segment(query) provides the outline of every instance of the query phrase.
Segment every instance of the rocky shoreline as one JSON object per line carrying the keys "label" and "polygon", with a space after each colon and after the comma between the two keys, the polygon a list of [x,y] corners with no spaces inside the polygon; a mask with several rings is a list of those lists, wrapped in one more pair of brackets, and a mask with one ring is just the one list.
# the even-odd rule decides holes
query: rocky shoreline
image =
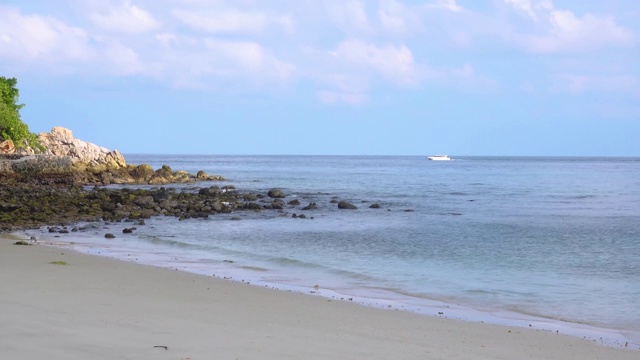
{"label": "rocky shoreline", "polygon": [[[71,131],[65,128],[55,127],[51,132],[40,134],[39,141],[49,149],[45,154],[34,154],[27,151],[20,153],[0,154],[0,232],[13,231],[52,225],[60,225],[60,231],[67,230],[65,226],[84,221],[134,221],[162,215],[175,216],[181,219],[199,217],[245,209],[257,211],[274,205],[252,202],[265,196],[238,194],[232,186],[220,187],[210,186],[210,182],[224,180],[222,176],[211,176],[201,171],[194,175],[183,171],[174,171],[167,164],[156,170],[147,164],[135,165],[127,164],[123,156],[117,150],[111,151],[105,148],[73,138]],[[207,186],[195,191],[181,191],[163,187],[147,189],[123,188],[116,189],[103,187],[111,184],[141,185],[194,184],[205,181]]]}
{"label": "rocky shoreline", "polygon": [[[283,216],[285,207],[293,208],[302,204],[296,199],[285,203],[286,194],[281,189],[272,189],[265,194],[240,193],[231,184],[222,187],[210,183],[225,179],[221,176],[211,176],[202,171],[194,175],[184,171],[174,171],[167,164],[156,170],[147,164],[135,165],[127,164],[122,154],[73,138],[70,130],[58,127],[47,133],[40,134],[40,140],[49,149],[47,153],[38,155],[26,153],[18,154],[0,154],[0,233],[48,226],[51,232],[68,232],[80,229],[73,225],[82,222],[119,222],[124,221],[141,223],[153,216],[173,216],[182,220],[190,218],[206,218],[212,215],[244,210],[249,211],[276,210]],[[358,209],[354,205],[344,201],[332,200],[341,209]],[[138,186],[104,187],[105,185],[150,185],[155,187],[145,189]],[[178,190],[169,186],[171,184],[192,184],[192,186]],[[299,210],[313,210],[317,206],[313,202]],[[292,214],[293,218],[307,218],[304,214]],[[379,208],[375,203],[371,208]]]}

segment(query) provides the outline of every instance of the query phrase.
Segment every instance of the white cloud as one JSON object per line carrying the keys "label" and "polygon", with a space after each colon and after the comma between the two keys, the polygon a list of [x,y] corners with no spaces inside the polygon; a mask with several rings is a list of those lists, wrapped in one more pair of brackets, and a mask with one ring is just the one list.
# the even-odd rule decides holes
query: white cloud
{"label": "white cloud", "polygon": [[223,88],[227,86],[234,86],[240,81],[246,86],[266,84],[270,86],[284,85],[291,81],[296,73],[296,66],[292,64],[277,58],[271,50],[256,42],[239,40],[235,41],[221,39],[210,37],[203,38],[169,33],[164,33],[156,36],[161,52],[156,55],[164,70],[164,79],[178,87],[199,88]]}
{"label": "white cloud", "polygon": [[588,92],[613,92],[636,93],[640,93],[640,78],[632,75],[586,75],[564,74],[557,77],[555,83],[551,89],[552,92],[567,92],[577,94]]}
{"label": "white cloud", "polygon": [[279,60],[269,53],[260,45],[254,42],[242,41],[226,41],[211,39],[206,39],[204,43],[207,49],[212,50],[211,54],[220,58],[224,58],[229,61],[226,65],[236,64],[240,67],[251,72],[263,72],[264,75],[285,80],[291,77],[294,69],[292,65],[286,63]]}
{"label": "white cloud", "polygon": [[612,17],[601,17],[590,14],[586,14],[582,17],[577,17],[572,11],[551,11],[549,18],[550,28],[548,34],[541,36],[533,36],[530,40],[530,45],[533,51],[538,52],[546,53],[570,50],[579,50],[590,49],[613,45],[629,45],[635,42],[635,36],[632,32],[617,25]]}
{"label": "white cloud", "polygon": [[86,32],[79,28],[67,25],[53,17],[34,15],[25,15],[18,9],[0,6],[0,56],[6,58],[24,61],[38,61],[44,63],[53,62],[57,60],[68,61],[85,61],[93,57],[93,52],[88,43],[89,38]]}
{"label": "white cloud", "polygon": [[353,1],[342,1],[329,3],[328,6],[329,18],[334,23],[343,31],[349,34],[358,33],[368,33],[373,30],[366,12],[366,6],[364,1]]}
{"label": "white cloud", "polygon": [[377,14],[380,22],[384,29],[393,33],[397,33],[401,34],[408,33],[412,30],[420,26],[420,20],[413,9],[411,9],[402,3],[395,0],[381,0]]}
{"label": "white cloud", "polygon": [[543,29],[542,33],[521,36],[516,40],[523,44],[530,51],[541,53],[550,53],[592,49],[609,46],[624,45],[629,45],[636,42],[636,36],[633,32],[618,25],[612,16],[600,16],[589,13],[579,16],[569,10],[560,10],[555,8],[552,0],[545,0],[534,2],[530,0],[503,0],[508,4],[529,15],[539,29]]}
{"label": "white cloud", "polygon": [[508,4],[523,12],[529,16],[534,19],[538,19],[537,12],[542,11],[549,10],[553,10],[553,5],[551,0],[540,0],[534,3],[530,0],[503,0]]}
{"label": "white cloud", "polygon": [[131,4],[131,0],[124,0],[120,5],[112,7],[102,12],[94,12],[89,16],[96,26],[109,31],[128,33],[139,33],[151,31],[160,28],[160,23],[147,11],[137,6]]}
{"label": "white cloud", "polygon": [[249,33],[257,33],[263,30],[267,25],[267,18],[264,14],[254,13],[246,13],[233,10],[221,12],[206,12],[178,10],[173,10],[173,15],[184,23],[196,30],[212,33],[238,32]]}
{"label": "white cloud", "polygon": [[153,69],[143,64],[138,54],[133,49],[115,41],[114,43],[107,44],[103,52],[104,60],[113,65],[106,69],[109,73],[120,75],[132,75],[151,72]]}
{"label": "white cloud", "polygon": [[429,8],[443,9],[455,12],[459,12],[465,9],[456,3],[456,0],[437,0],[435,1],[427,4],[426,7]]}
{"label": "white cloud", "polygon": [[359,40],[346,40],[339,43],[336,49],[329,53],[335,58],[341,62],[359,67],[364,66],[374,70],[379,73],[387,79],[399,85],[409,85],[416,84],[418,81],[413,54],[409,48],[405,45],[396,46],[389,44],[383,46],[379,46]]}
{"label": "white cloud", "polygon": [[356,106],[365,104],[368,100],[368,96],[364,93],[337,92],[337,91],[324,90],[317,93],[317,98],[323,103],[331,105],[335,105],[342,104],[352,105]]}

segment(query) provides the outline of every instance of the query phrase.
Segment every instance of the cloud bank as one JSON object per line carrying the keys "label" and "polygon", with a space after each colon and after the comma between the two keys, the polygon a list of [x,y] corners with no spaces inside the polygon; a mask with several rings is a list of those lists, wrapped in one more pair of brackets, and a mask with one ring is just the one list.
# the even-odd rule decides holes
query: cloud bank
{"label": "cloud bank", "polygon": [[[46,76],[89,77],[138,77],[170,87],[202,89],[233,87],[235,91],[269,91],[274,88],[293,88],[300,83],[311,84],[316,99],[325,104],[364,105],[376,88],[416,89],[434,86],[474,89],[498,88],[502,80],[477,57],[486,47],[514,58],[536,55],[554,60],[560,55],[573,59],[603,52],[638,51],[638,27],[620,22],[616,14],[560,8],[549,0],[511,0],[479,2],[464,6],[453,0],[435,0],[424,2],[385,0],[374,2],[360,0],[309,2],[279,0],[266,2],[249,1],[95,0],[81,6],[74,1],[61,2],[60,6],[70,9],[55,16],[31,7],[0,5],[0,67],[17,73],[38,71]],[[637,76],[628,74],[624,63],[613,70],[595,60],[584,59],[577,68],[587,69],[579,73],[559,63],[550,78],[548,88],[553,91],[597,91],[598,87],[640,93]]]}

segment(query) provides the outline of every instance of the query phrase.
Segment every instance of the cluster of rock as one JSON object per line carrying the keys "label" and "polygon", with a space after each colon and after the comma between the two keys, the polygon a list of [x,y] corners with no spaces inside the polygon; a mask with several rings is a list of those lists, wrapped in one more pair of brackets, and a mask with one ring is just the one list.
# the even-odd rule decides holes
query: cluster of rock
{"label": "cluster of rock", "polygon": [[[164,188],[140,189],[128,188],[114,189],[96,186],[89,190],[79,186],[64,187],[34,186],[26,184],[17,184],[13,186],[0,186],[0,231],[8,231],[52,225],[49,231],[63,233],[79,230],[64,225],[82,222],[95,222],[99,221],[116,222],[125,221],[143,225],[145,219],[155,216],[174,216],[181,220],[192,218],[206,218],[216,214],[240,211],[273,211],[280,216],[289,216],[284,209],[295,210],[301,205],[299,200],[295,199],[285,203],[283,199],[285,195],[280,189],[272,189],[266,194],[240,193],[231,185],[221,187],[215,186],[179,191],[173,188]],[[318,210],[316,202],[311,202],[298,210]],[[292,214],[292,218],[307,219],[306,215],[302,213]],[[127,232],[133,231],[129,226]],[[238,216],[232,220],[240,220]]]}
{"label": "cluster of rock", "polygon": [[[201,171],[194,175],[183,171],[174,171],[167,165],[155,170],[148,164],[136,165],[127,164],[122,154],[75,138],[70,130],[56,126],[51,132],[39,134],[40,143],[47,148],[46,154],[16,153],[12,143],[4,143],[0,147],[13,154],[0,154],[0,232],[56,224],[63,225],[50,227],[50,231],[62,233],[72,231],[63,224],[100,221],[116,222],[125,221],[138,222],[153,216],[174,216],[181,219],[196,218],[206,218],[212,215],[243,210],[254,211],[273,210],[280,216],[288,216],[285,209],[307,211],[318,210],[318,204],[313,201],[303,207],[297,198],[285,203],[286,194],[280,189],[271,189],[266,194],[238,193],[232,185],[189,188],[182,191],[165,187],[146,189],[125,188],[113,189],[96,186],[90,190],[85,190],[84,185],[134,184],[165,185],[175,183],[193,183],[200,181],[223,180],[221,176],[211,176]],[[337,205],[338,209],[358,209],[355,205],[335,198],[330,202]],[[302,213],[292,214],[292,218],[307,219],[306,215]],[[131,232],[135,228],[125,228],[126,232]],[[377,203],[370,208],[380,208]]]}
{"label": "cluster of rock", "polygon": [[135,165],[127,164],[123,155],[117,150],[112,151],[100,146],[74,138],[71,130],[61,127],[54,127],[50,133],[40,133],[39,138],[40,144],[47,148],[43,154],[34,155],[32,150],[23,150],[22,156],[13,155],[5,158],[0,163],[0,180],[8,181],[13,178],[15,182],[22,182],[65,185],[81,184],[85,185],[134,184],[164,185],[172,183],[190,183],[198,181],[208,181],[223,180],[222,176],[211,176],[201,171],[194,175],[183,171],[174,171],[168,166],[155,170],[148,164]]}

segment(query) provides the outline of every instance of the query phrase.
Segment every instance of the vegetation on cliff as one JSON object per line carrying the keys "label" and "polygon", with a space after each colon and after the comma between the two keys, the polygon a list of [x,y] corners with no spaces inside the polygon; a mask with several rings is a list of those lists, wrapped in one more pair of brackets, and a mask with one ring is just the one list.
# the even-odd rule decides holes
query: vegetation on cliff
{"label": "vegetation on cliff", "polygon": [[43,151],[43,147],[39,144],[37,134],[30,132],[28,125],[21,120],[20,114],[20,110],[25,105],[18,103],[19,95],[16,78],[8,78],[0,76],[0,136],[5,140],[12,140],[17,148],[30,147],[37,151]]}

